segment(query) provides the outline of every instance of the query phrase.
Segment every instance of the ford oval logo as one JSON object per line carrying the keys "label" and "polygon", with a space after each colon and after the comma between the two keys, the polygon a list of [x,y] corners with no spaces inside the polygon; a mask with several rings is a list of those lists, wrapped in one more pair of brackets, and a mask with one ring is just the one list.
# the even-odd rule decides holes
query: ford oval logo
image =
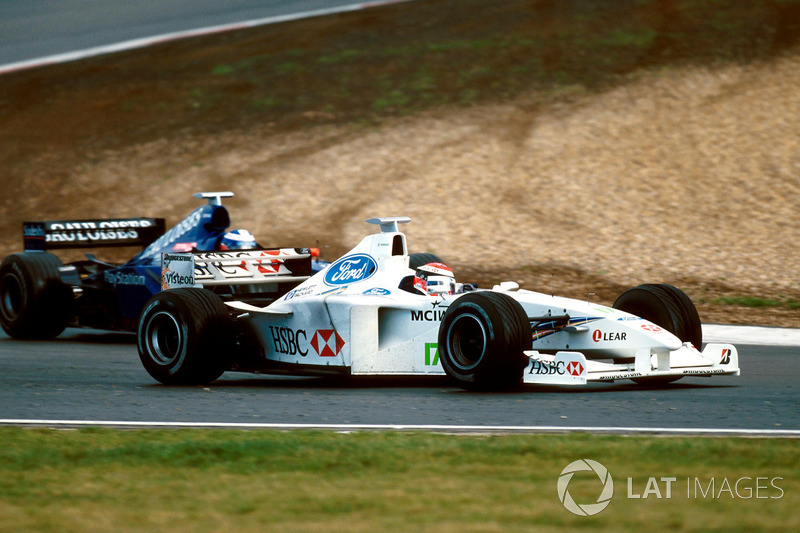
{"label": "ford oval logo", "polygon": [[365,254],[354,254],[345,257],[337,261],[329,267],[324,277],[324,281],[327,285],[340,286],[358,282],[368,279],[377,271],[377,264],[373,258]]}
{"label": "ford oval logo", "polygon": [[391,291],[387,289],[379,287],[374,287],[363,292],[362,294],[367,295],[377,295],[384,296],[391,295]]}

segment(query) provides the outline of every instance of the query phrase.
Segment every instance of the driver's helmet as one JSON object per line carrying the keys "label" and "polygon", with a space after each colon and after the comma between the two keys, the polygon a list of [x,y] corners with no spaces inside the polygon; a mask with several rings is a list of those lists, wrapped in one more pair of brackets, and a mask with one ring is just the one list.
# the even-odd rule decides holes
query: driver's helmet
{"label": "driver's helmet", "polygon": [[236,229],[226,233],[219,242],[219,250],[249,250],[257,248],[257,244],[253,235],[248,230],[242,229]]}
{"label": "driver's helmet", "polygon": [[429,295],[448,295],[456,293],[456,284],[452,269],[442,263],[434,262],[420,266],[416,271],[414,278],[414,288],[423,293]]}

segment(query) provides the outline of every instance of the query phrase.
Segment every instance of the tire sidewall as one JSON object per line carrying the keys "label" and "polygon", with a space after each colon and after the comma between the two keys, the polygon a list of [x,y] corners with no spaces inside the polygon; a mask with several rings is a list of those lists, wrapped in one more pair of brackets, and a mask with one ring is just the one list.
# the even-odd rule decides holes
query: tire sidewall
{"label": "tire sidewall", "polygon": [[700,349],[702,344],[702,332],[700,318],[695,306],[686,294],[673,286],[664,284],[644,284],[625,291],[612,306],[650,321],[666,329],[675,335],[683,342],[691,342],[696,348]]}
{"label": "tire sidewall", "polygon": [[[178,304],[176,299],[163,296],[153,299],[143,308],[137,336],[137,340],[140,358],[146,370],[157,380],[166,383],[170,382],[177,383],[188,377],[185,363],[190,347],[190,343],[193,336],[184,310]],[[152,336],[157,333],[152,329],[159,326],[153,322],[164,315],[171,317],[175,322],[179,336],[179,347],[175,356],[165,363],[155,359],[153,352]]]}
{"label": "tire sidewall", "polygon": [[[30,302],[31,282],[25,270],[19,266],[20,261],[13,255],[4,260],[0,269],[0,317],[4,330],[12,336],[25,325],[25,312]],[[9,294],[13,291],[17,294]]]}
{"label": "tire sidewall", "polygon": [[[438,340],[441,364],[447,375],[469,390],[484,391],[506,390],[517,386],[521,381],[527,359],[523,352],[530,348],[529,323],[528,318],[521,305],[509,295],[486,291],[465,294],[451,303],[440,325]],[[454,324],[466,319],[478,321],[483,332],[483,344],[480,352],[470,359],[475,362],[468,364],[458,364],[453,348],[454,334]]]}
{"label": "tire sidewall", "polygon": [[452,344],[455,325],[462,320],[475,320],[480,326],[484,335],[483,347],[479,356],[472,365],[461,365],[456,361],[451,361],[450,357],[440,357],[442,365],[448,375],[457,376],[459,380],[463,380],[470,383],[476,383],[481,372],[490,365],[489,354],[493,353],[496,337],[492,322],[492,317],[479,305],[472,301],[462,301],[458,307],[451,313],[447,313],[443,319],[439,333],[439,346],[444,346],[449,353],[453,353]]}
{"label": "tire sidewall", "polygon": [[[72,291],[61,279],[58,269],[63,263],[55,256],[45,252],[23,252],[6,257],[0,265],[0,323],[5,331],[14,338],[35,339],[47,339],[59,335],[65,328],[72,313]],[[17,294],[11,295],[12,290]]]}

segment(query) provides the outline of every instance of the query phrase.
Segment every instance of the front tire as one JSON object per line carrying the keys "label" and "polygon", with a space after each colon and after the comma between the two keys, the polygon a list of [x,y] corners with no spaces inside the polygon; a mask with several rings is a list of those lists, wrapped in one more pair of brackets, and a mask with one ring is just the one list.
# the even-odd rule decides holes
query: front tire
{"label": "front tire", "polygon": [[[698,312],[691,300],[683,291],[671,285],[663,284],[644,284],[625,291],[615,302],[613,307],[645,319],[671,332],[683,342],[691,342],[699,351],[702,347],[702,327]],[[633,379],[638,383],[665,384],[677,381],[680,377]]]}
{"label": "front tire", "polygon": [[699,350],[702,346],[702,330],[700,318],[696,308],[689,297],[681,290],[673,286],[665,284],[644,284],[625,291],[615,302],[612,307],[630,313],[650,321],[666,329],[675,335],[683,342],[690,342]]}
{"label": "front tire", "polygon": [[0,325],[11,337],[21,339],[49,339],[58,336],[65,328],[72,314],[73,297],[71,288],[61,280],[59,269],[63,264],[56,256],[45,252],[34,252],[30,253],[18,253],[7,257],[0,266]]}
{"label": "front tire", "polygon": [[523,371],[529,361],[522,351],[530,349],[532,342],[528,317],[518,302],[506,294],[484,291],[464,294],[450,305],[442,320],[439,330],[438,342],[441,363],[447,375],[467,390],[501,390],[515,387],[521,382]]}
{"label": "front tire", "polygon": [[219,296],[205,289],[185,288],[157,292],[145,306],[140,317],[137,338],[139,355],[143,365],[150,375],[163,384],[204,384],[215,380],[221,376],[226,368],[224,354],[232,348],[231,322],[226,308]]}

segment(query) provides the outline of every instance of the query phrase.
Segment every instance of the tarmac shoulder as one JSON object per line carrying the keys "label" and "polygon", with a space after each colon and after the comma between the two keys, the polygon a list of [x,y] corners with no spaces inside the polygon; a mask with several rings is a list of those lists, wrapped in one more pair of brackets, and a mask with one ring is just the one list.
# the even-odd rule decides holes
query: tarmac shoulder
{"label": "tarmac shoulder", "polygon": [[793,346],[800,346],[800,329],[772,327],[707,324],[702,324],[703,342],[757,345]]}

